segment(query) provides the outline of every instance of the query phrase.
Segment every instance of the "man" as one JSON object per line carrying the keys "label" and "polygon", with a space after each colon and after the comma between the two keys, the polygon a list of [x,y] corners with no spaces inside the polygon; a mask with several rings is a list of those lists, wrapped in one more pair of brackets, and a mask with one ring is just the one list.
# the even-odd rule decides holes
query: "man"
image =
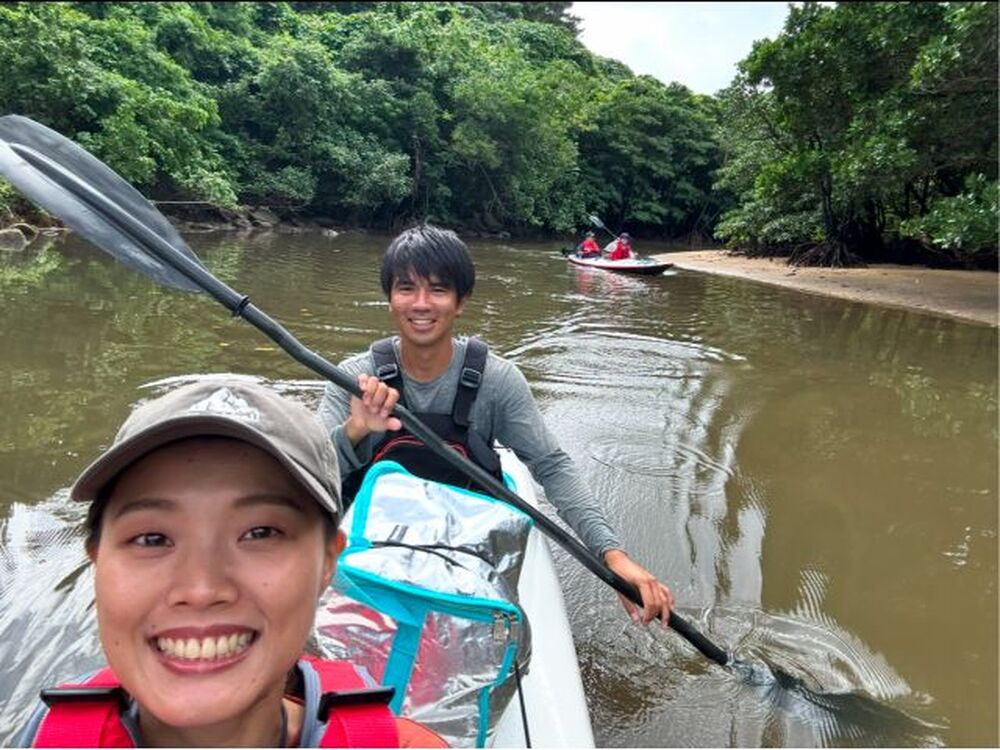
{"label": "man", "polygon": [[[416,474],[438,480],[442,469],[428,449],[421,454],[413,439],[399,433],[402,423],[389,415],[402,394],[409,409],[436,422],[430,425],[445,439],[457,445],[487,471],[496,471],[498,463],[489,448],[495,439],[512,450],[524,462],[562,518],[607,566],[639,589],[644,605],[641,618],[645,624],[674,607],[670,589],[628,556],[569,456],[563,452],[547,428],[522,373],[511,363],[491,353],[476,339],[454,338],[454,324],[463,311],[474,286],[475,270],[467,248],[454,232],[427,225],[406,230],[387,247],[381,270],[381,280],[399,336],[375,343],[370,351],[347,359],[341,367],[356,376],[364,397],[359,400],[328,384],[319,414],[331,433],[346,484],[350,488],[376,459],[395,458]],[[640,619],[639,609],[624,597],[619,597],[635,622]]]}
{"label": "man", "polygon": [[594,232],[588,231],[585,236],[585,238],[578,247],[578,253],[581,258],[595,257],[599,257],[601,253],[600,248],[594,237]]}

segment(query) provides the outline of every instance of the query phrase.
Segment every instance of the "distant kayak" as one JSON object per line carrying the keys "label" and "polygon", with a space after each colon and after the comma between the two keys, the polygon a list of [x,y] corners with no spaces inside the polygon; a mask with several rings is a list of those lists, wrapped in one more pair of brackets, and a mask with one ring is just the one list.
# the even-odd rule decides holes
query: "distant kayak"
{"label": "distant kayak", "polygon": [[672,267],[673,263],[659,261],[649,257],[641,256],[637,258],[617,260],[611,260],[601,257],[582,258],[574,253],[565,255],[571,263],[581,266],[619,272],[646,275],[656,275]]}

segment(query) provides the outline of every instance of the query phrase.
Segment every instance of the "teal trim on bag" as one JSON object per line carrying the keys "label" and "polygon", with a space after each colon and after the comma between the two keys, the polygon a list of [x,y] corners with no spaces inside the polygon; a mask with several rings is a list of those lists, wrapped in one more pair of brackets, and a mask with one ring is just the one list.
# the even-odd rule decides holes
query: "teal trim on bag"
{"label": "teal trim on bag", "polygon": [[476,748],[484,748],[488,726],[489,708],[489,701],[492,690],[492,685],[486,685],[479,692],[478,707],[479,705],[479,718],[476,742]]}
{"label": "teal trim on bag", "polygon": [[[479,725],[477,733],[476,747],[485,747],[486,735],[489,724],[489,708],[491,695],[494,688],[498,687],[506,680],[510,673],[516,656],[519,644],[516,639],[512,639],[507,645],[503,659],[496,678],[491,685],[484,686],[480,691],[479,698]],[[520,684],[516,687],[520,691]]]}
{"label": "teal trim on bag", "polygon": [[406,625],[400,625],[392,642],[389,656],[383,674],[382,683],[397,687],[394,696],[390,704],[390,708],[396,715],[400,714],[405,697],[406,689],[409,683],[418,652],[423,623],[418,626]]}
{"label": "teal trim on bag", "polygon": [[[443,605],[436,608],[446,612],[478,621],[491,620],[493,611],[501,610],[514,616],[520,624],[524,618],[519,607],[508,601],[462,596],[435,592],[406,583],[386,579],[368,571],[357,568],[344,561],[338,568],[338,572],[349,578],[355,578],[383,589],[425,602]],[[353,580],[352,584],[364,590],[361,581]]]}

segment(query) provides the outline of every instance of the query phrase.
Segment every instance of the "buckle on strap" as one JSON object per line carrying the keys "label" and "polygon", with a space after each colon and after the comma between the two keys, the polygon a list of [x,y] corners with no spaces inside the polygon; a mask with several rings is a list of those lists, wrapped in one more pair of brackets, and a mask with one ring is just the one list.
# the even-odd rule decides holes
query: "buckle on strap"
{"label": "buckle on strap", "polygon": [[108,686],[102,687],[78,686],[76,687],[60,687],[44,689],[39,692],[41,700],[50,707],[58,703],[73,703],[115,700],[118,704],[120,711],[128,710],[129,699],[125,690],[120,686]]}
{"label": "buckle on strap", "polygon": [[482,378],[482,373],[469,367],[463,367],[459,380],[460,384],[469,388],[476,389],[480,386]]}
{"label": "buckle on strap", "polygon": [[358,705],[371,703],[380,704],[389,704],[395,693],[395,688],[391,686],[378,686],[378,687],[339,691],[332,691],[324,693],[320,699],[317,714],[318,719],[322,724],[327,722],[331,709],[338,706]]}
{"label": "buckle on strap", "polygon": [[395,379],[399,374],[399,367],[394,363],[386,363],[378,366],[375,374],[380,380],[385,381]]}

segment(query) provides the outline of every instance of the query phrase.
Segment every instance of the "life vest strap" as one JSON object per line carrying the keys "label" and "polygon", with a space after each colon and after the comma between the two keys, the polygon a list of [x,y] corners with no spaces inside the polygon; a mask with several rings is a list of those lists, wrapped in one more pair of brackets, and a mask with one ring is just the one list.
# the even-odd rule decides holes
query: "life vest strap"
{"label": "life vest strap", "polygon": [[[465,355],[451,414],[455,424],[464,429],[470,426],[469,415],[481,384],[488,356],[488,346],[478,337],[472,336],[467,339]],[[389,386],[396,389],[400,393],[399,403],[407,406],[401,367],[397,357],[392,337],[387,337],[374,342],[371,346],[375,375]]]}
{"label": "life vest strap", "polygon": [[[502,481],[503,476],[500,458],[491,445],[492,439],[485,438],[471,428],[470,413],[480,389],[489,351],[487,344],[477,337],[469,337],[450,414],[432,414],[420,413],[414,414],[443,440],[488,473]],[[388,458],[398,461],[411,471],[425,478],[459,486],[467,486],[478,491],[488,491],[469,481],[464,474],[427,449],[423,442],[404,429],[394,434],[385,433],[372,447],[373,458],[342,481],[342,493],[346,503],[352,503],[372,463]],[[370,349],[375,372],[380,379],[400,393],[399,405],[407,406],[402,371],[391,336],[373,342]]]}
{"label": "life vest strap", "polygon": [[326,723],[326,729],[319,747],[353,747],[392,748],[399,747],[399,739],[394,716],[386,704],[391,699],[394,692],[393,688],[371,688],[352,665],[346,662],[326,661],[310,657],[304,657],[313,667],[319,676],[322,694],[319,709],[320,713],[319,720]]}
{"label": "life vest strap", "polygon": [[68,684],[42,691],[41,698],[50,707],[38,729],[33,746],[38,747],[94,748],[99,747],[130,748],[135,746],[120,718],[120,712],[127,704],[127,696],[111,668],[104,668],[83,684]]}
{"label": "life vest strap", "polygon": [[470,425],[469,417],[472,406],[476,399],[483,375],[487,359],[488,347],[481,339],[474,337],[468,337],[464,361],[452,409],[452,420],[459,426],[467,429]]}

